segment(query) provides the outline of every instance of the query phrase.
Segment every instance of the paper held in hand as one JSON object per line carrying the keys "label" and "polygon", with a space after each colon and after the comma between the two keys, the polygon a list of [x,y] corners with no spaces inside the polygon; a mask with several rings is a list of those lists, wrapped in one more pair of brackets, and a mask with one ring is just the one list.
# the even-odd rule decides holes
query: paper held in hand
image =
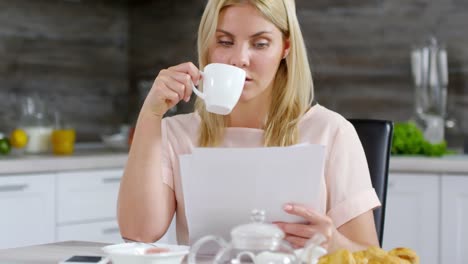
{"label": "paper held in hand", "polygon": [[194,242],[200,237],[211,234],[222,236],[229,240],[229,232],[233,227],[250,222],[249,216],[252,209],[261,209],[266,211],[266,221],[304,222],[304,219],[290,215],[285,213],[282,208],[285,203],[292,202],[304,204],[313,207],[318,202],[321,186],[324,182],[323,176],[325,147],[320,145],[301,144],[289,147],[243,148],[195,148],[192,154],[180,156],[181,177],[190,242]]}

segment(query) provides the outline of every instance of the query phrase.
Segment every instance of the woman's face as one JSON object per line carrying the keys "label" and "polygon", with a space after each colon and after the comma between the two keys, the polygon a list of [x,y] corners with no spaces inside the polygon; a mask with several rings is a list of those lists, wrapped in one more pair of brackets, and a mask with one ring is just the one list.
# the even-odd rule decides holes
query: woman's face
{"label": "woman's face", "polygon": [[277,70],[281,61],[286,54],[289,43],[284,41],[281,31],[272,23],[263,17],[261,13],[253,6],[249,4],[239,4],[224,8],[220,13],[216,32],[208,50],[209,60],[212,63],[223,63],[233,65],[241,68],[246,71],[246,82],[239,102],[247,102],[259,96],[269,96]]}

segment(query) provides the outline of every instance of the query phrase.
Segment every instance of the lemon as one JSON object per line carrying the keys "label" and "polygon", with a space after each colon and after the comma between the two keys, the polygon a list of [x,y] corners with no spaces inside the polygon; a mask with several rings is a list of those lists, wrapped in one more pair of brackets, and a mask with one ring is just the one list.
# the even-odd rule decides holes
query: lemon
{"label": "lemon", "polygon": [[28,141],[28,137],[26,132],[24,130],[20,129],[16,129],[10,133],[10,142],[13,147],[17,148],[21,148],[25,147]]}

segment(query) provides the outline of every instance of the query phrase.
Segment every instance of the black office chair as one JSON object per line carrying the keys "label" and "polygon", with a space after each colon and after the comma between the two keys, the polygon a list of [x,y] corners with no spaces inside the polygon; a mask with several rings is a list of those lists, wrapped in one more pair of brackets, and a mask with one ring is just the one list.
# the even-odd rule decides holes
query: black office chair
{"label": "black office chair", "polygon": [[385,213],[388,175],[389,162],[393,132],[393,124],[391,121],[366,119],[349,119],[355,128],[362,144],[365,152],[370,173],[372,184],[382,205],[380,208],[374,210],[374,218],[380,245],[382,245]]}

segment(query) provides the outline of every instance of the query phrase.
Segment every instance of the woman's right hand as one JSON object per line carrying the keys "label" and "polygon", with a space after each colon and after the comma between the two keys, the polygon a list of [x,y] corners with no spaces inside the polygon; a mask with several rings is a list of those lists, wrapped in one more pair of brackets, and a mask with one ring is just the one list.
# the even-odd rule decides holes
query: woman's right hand
{"label": "woman's right hand", "polygon": [[142,107],[142,111],[146,111],[162,118],[167,111],[182,100],[188,102],[192,93],[192,81],[196,86],[201,78],[201,74],[198,68],[191,62],[186,62],[160,71],[153,84],[151,89],[148,94]]}

